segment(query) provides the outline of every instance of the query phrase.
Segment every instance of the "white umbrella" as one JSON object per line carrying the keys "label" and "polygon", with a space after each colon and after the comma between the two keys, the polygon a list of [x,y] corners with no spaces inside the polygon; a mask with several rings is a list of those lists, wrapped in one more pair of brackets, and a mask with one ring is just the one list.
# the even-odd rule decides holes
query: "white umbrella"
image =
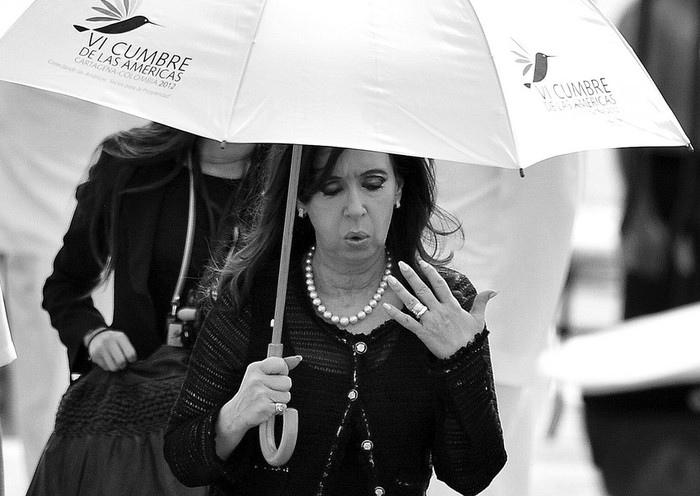
{"label": "white umbrella", "polygon": [[689,141],[646,72],[617,30],[590,0],[492,0],[409,2],[394,0],[202,0],[195,2],[165,0],[36,0],[0,41],[0,79],[70,95],[208,137],[231,142],[269,142],[330,145],[430,157],[467,163],[522,168],[552,156],[589,149],[638,146],[685,146]]}
{"label": "white umbrella", "polygon": [[[590,149],[638,146],[689,146],[688,139],[641,64],[619,33],[590,0],[432,0],[424,3],[393,0],[91,0],[36,0],[0,41],[0,80],[23,84],[80,98],[207,137],[232,142],[263,142],[327,145],[419,156],[482,165],[523,168],[552,156]],[[291,185],[287,204],[289,208],[283,246],[271,354],[281,355],[281,329],[296,185]],[[274,446],[271,423],[261,430],[261,443],[268,462],[284,464],[295,442],[283,442],[279,452]]]}

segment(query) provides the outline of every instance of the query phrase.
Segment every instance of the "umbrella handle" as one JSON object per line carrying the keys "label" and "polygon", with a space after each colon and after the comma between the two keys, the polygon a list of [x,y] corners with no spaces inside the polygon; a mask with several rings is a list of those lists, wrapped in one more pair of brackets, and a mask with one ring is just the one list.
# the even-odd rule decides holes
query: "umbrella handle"
{"label": "umbrella handle", "polygon": [[[275,423],[277,414],[259,426],[259,440],[262,453],[269,465],[276,467],[286,464],[292,456],[296,443],[298,431],[298,410],[291,408],[287,408],[282,415],[283,426],[281,440],[279,446],[276,445],[275,432]],[[283,351],[283,345],[271,343],[268,346],[268,358],[273,356],[282,357]]]}
{"label": "umbrella handle", "polygon": [[269,465],[276,467],[286,464],[291,457],[295,448],[298,430],[298,413],[296,409],[287,408],[282,415],[283,427],[281,441],[278,448],[276,445],[275,434],[275,419],[279,416],[274,416],[264,423],[259,426],[259,437],[261,450],[264,457]]}

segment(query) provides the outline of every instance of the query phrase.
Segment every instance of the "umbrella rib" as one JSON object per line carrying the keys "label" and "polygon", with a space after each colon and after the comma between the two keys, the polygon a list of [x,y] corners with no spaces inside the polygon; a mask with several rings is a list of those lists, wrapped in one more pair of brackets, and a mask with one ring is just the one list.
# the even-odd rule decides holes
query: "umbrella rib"
{"label": "umbrella rib", "polygon": [[235,87],[235,91],[233,97],[232,105],[229,106],[229,111],[226,129],[228,130],[233,119],[233,115],[242,85],[242,81],[247,69],[258,32],[264,11],[267,4],[267,0],[262,0],[262,2],[253,34],[252,40],[247,51],[244,64],[240,76],[238,83]]}
{"label": "umbrella rib", "polygon": [[[508,124],[508,130],[514,147],[515,159],[516,164],[520,163],[519,149],[511,121],[510,114],[507,104],[504,90],[501,82],[500,77],[496,77],[496,83],[498,87],[498,91],[503,102],[503,106],[506,117],[506,121]],[[498,68],[495,61],[491,47],[485,34],[486,32],[474,5],[475,1],[471,1],[469,4],[474,12],[474,17],[476,20],[482,33],[484,33],[484,41],[487,48],[489,58],[493,67],[495,75],[499,73]]]}
{"label": "umbrella rib", "polygon": [[[626,40],[619,31],[615,25],[600,9],[595,3],[590,0],[583,0],[592,10],[598,14],[601,19],[616,33],[619,40],[623,43],[626,48],[634,57],[638,65],[642,68],[642,72],[646,77],[647,81],[654,87],[656,87],[653,79]],[[674,127],[678,131],[680,131],[682,135],[685,134],[680,124],[674,123]],[[692,150],[693,148],[689,138],[686,136],[685,140],[686,142],[686,147]]]}

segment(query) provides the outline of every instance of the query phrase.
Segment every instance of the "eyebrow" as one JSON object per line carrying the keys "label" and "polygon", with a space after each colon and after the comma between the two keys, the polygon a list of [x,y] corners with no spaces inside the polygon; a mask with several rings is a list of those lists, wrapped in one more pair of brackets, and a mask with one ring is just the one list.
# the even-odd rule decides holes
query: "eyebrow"
{"label": "eyebrow", "polygon": [[[361,173],[360,176],[374,175],[378,175],[387,176],[388,178],[389,173],[387,169],[377,168],[373,168],[375,169],[370,169]],[[335,174],[331,174],[328,179],[338,178],[342,177]]]}

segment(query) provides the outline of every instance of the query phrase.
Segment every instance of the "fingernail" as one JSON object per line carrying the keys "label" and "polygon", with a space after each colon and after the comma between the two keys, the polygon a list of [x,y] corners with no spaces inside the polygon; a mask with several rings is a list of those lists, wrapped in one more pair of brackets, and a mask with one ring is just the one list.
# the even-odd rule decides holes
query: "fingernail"
{"label": "fingernail", "polygon": [[390,304],[384,303],[382,305],[385,310],[390,310],[391,308]]}
{"label": "fingernail", "polygon": [[296,358],[300,361],[304,360],[303,359],[303,356],[301,355],[296,355]]}
{"label": "fingernail", "polygon": [[422,259],[419,259],[418,262],[421,267],[427,267],[428,265],[429,264]]}
{"label": "fingernail", "polygon": [[395,276],[391,275],[389,275],[387,279],[387,282],[391,285],[393,286],[397,284],[398,281]]}
{"label": "fingernail", "polygon": [[496,291],[491,291],[491,293],[489,297],[489,299],[491,299],[498,295],[498,292]]}
{"label": "fingernail", "polygon": [[399,268],[403,271],[408,270],[409,268],[409,267],[405,262],[401,261],[398,262]]}

